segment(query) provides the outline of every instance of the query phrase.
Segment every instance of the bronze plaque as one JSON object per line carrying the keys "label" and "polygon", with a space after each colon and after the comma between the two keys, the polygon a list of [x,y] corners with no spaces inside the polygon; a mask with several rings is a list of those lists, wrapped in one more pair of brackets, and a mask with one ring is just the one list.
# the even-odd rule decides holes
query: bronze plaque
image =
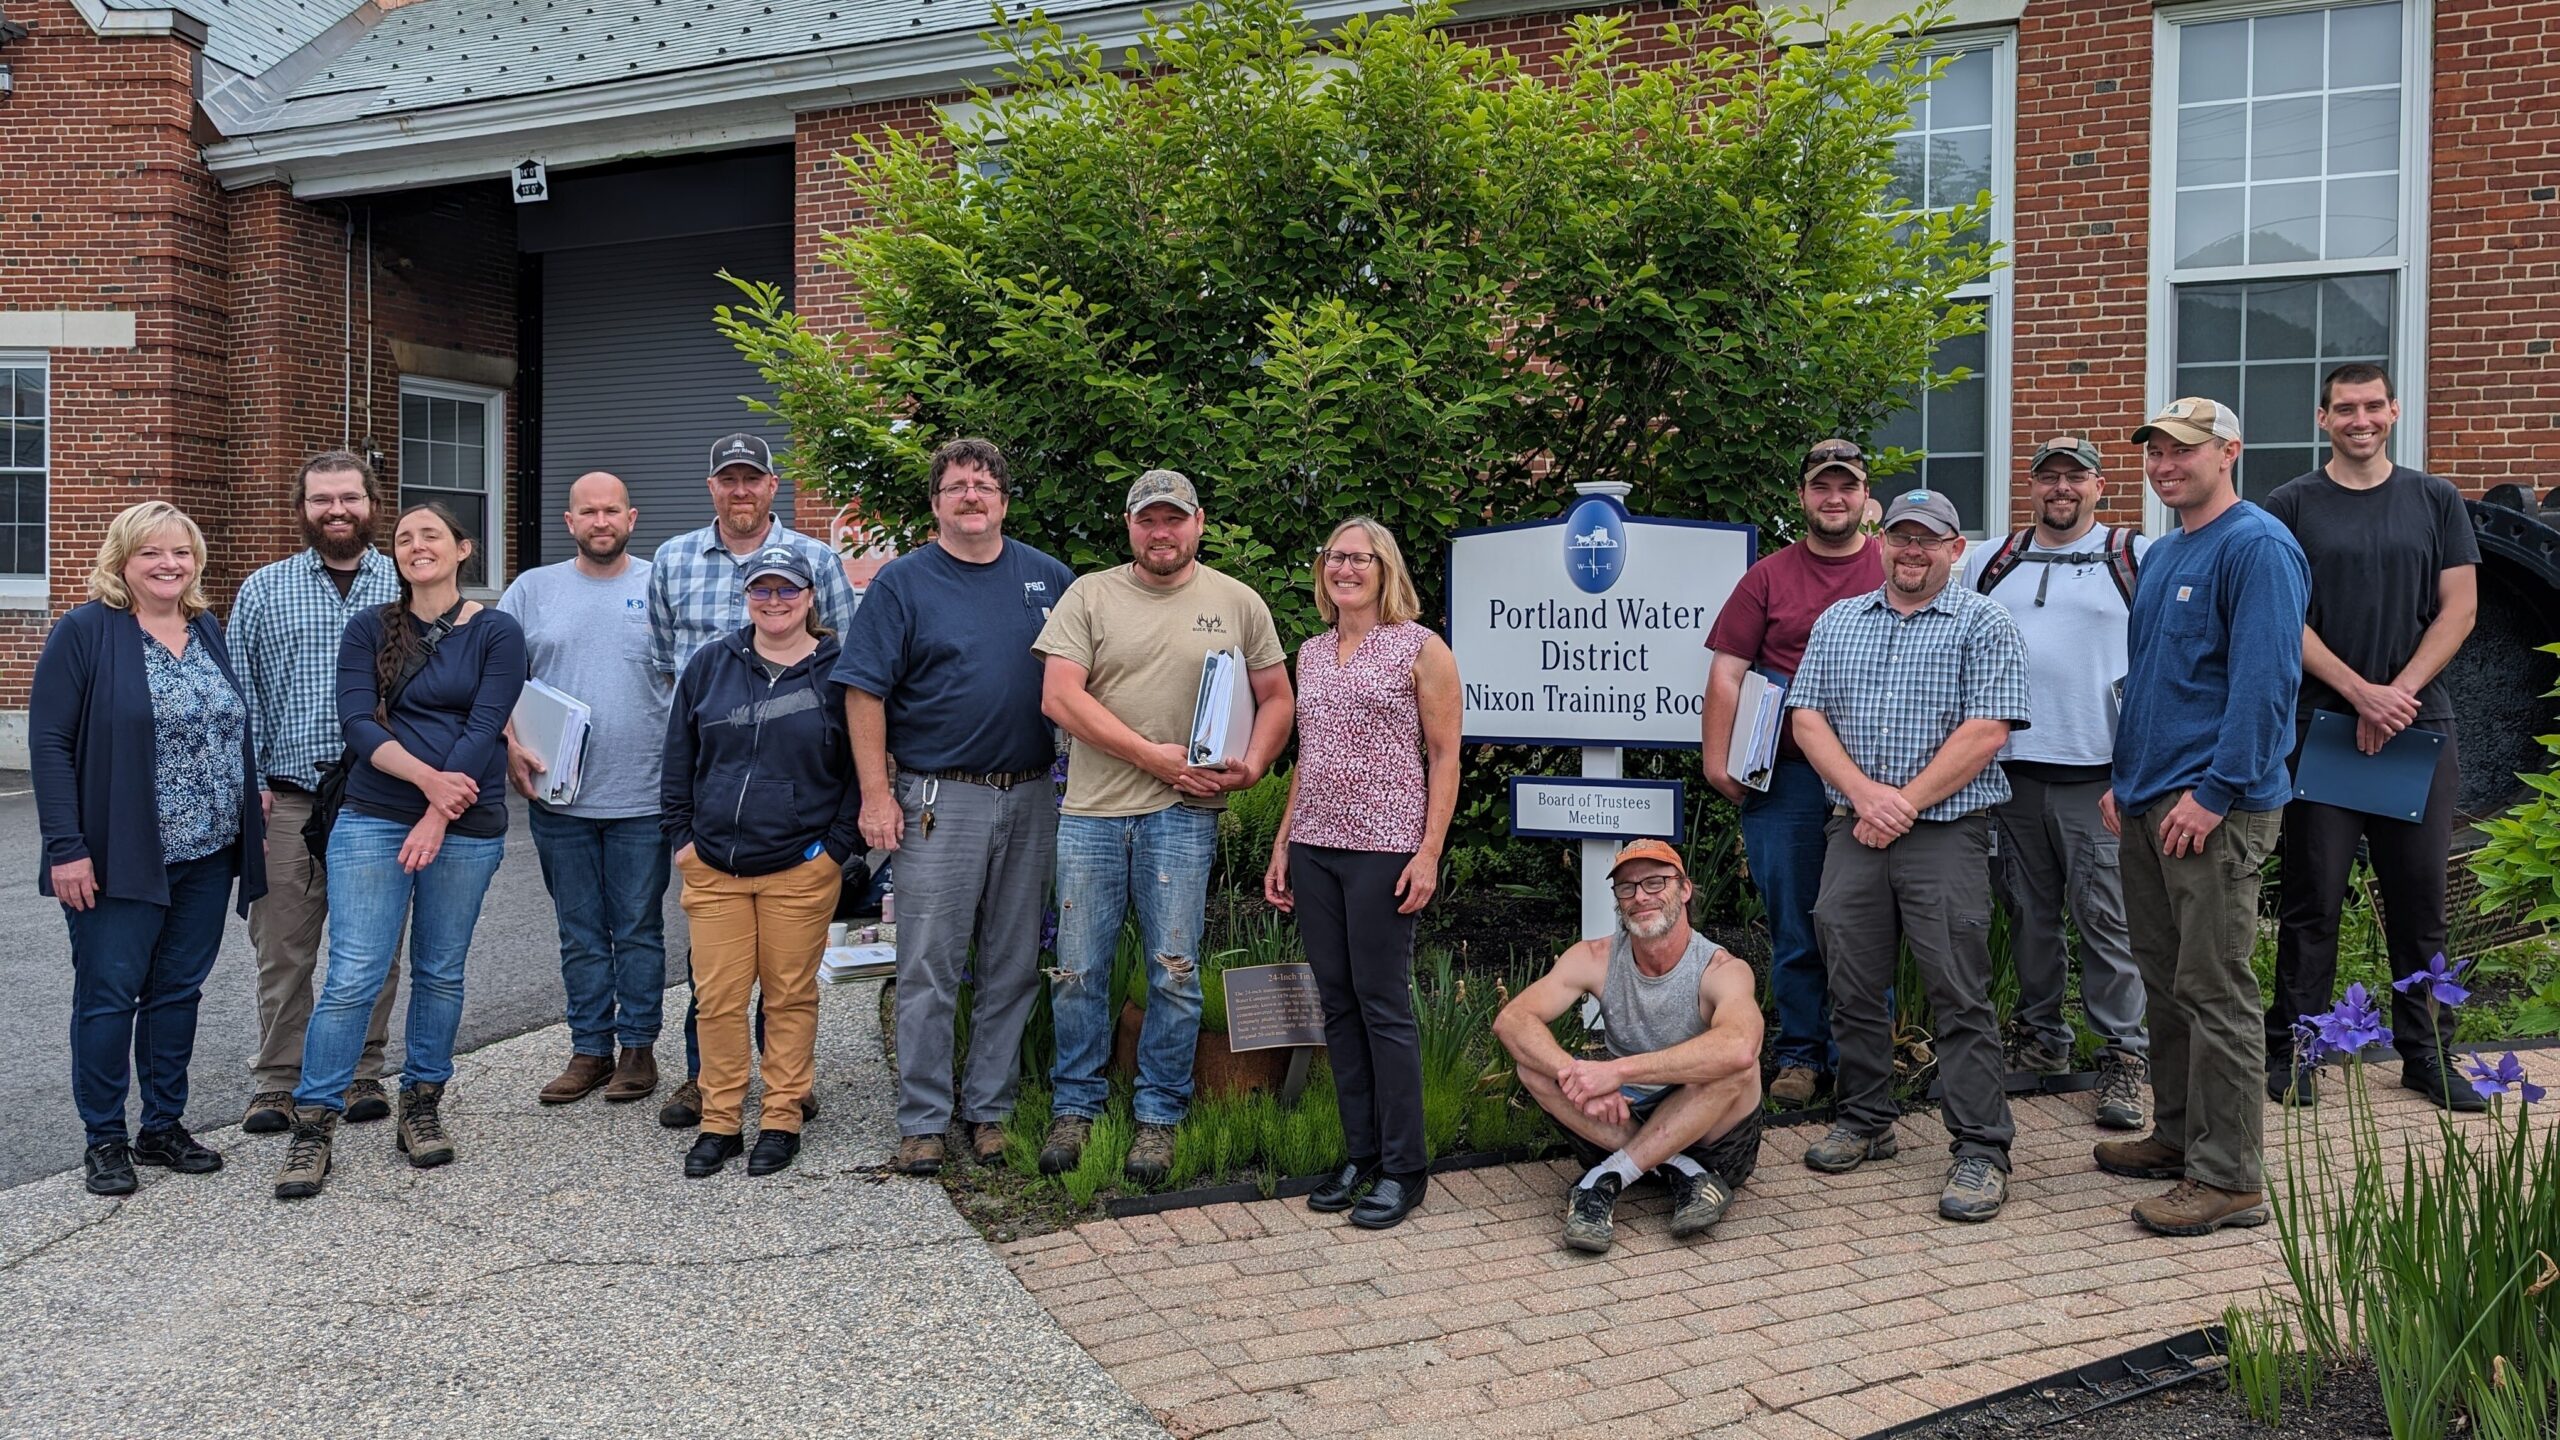
{"label": "bronze plaque", "polygon": [[1325,1045],[1323,1014],[1317,983],[1310,965],[1301,962],[1229,969],[1223,972],[1227,1005],[1229,1050],[1238,1052],[1268,1048]]}

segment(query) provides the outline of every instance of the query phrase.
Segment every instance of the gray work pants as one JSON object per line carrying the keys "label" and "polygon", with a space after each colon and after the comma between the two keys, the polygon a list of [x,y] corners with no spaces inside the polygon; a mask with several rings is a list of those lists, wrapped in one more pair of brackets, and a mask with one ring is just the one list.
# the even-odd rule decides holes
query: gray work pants
{"label": "gray work pants", "polygon": [[2070,1054],[2072,1033],[2063,1016],[2068,966],[2063,918],[2066,912],[2080,933],[2081,997],[2089,1023],[2110,1050],[2139,1057],[2148,1049],[2143,1027],[2145,992],[2127,935],[2116,836],[2105,831],[2098,805],[2109,781],[2054,783],[2022,775],[2014,768],[2008,772],[2013,798],[1993,808],[1998,854],[1992,869],[2011,918],[2011,958],[2020,985],[2017,1022],[2031,1035],[2059,1053]]}
{"label": "gray work pants", "polygon": [[[898,1126],[902,1136],[941,1135],[952,1122],[958,991],[966,973],[974,989],[969,1051],[958,1098],[958,1117],[971,1122],[1002,1122],[1015,1104],[1022,1031],[1040,984],[1039,945],[1055,858],[1058,808],[1055,786],[1041,779],[1007,789],[900,772],[894,788],[906,823],[896,856]],[[920,820],[930,793],[934,820],[929,835]]]}
{"label": "gray work pants", "polygon": [[[257,963],[258,1048],[252,1062],[254,1091],[294,1091],[302,1075],[305,1034],[315,999],[314,979],[328,907],[325,869],[312,856],[301,832],[314,803],[307,793],[277,789],[266,826],[268,891],[249,910],[248,925]],[[387,1028],[398,991],[399,957],[395,955],[371,1014],[354,1078],[379,1082],[384,1072]]]}
{"label": "gray work pants", "polygon": [[2229,1191],[2258,1192],[2263,1180],[2264,1002],[2251,963],[2257,934],[2260,869],[2279,835],[2282,811],[2231,811],[2207,837],[2203,852],[2171,859],[2161,854],[2159,828],[2180,795],[2160,799],[2142,816],[2125,818],[2121,865],[2133,950],[2148,991],[2156,1133],[2163,1145],[2184,1152],[2186,1177]]}
{"label": "gray work pants", "polygon": [[1828,977],[1834,1039],[1838,1048],[1837,1107],[1838,1122],[1868,1136],[1889,1129],[1899,1112],[1892,1095],[1893,1019],[1886,999],[1895,979],[1900,941],[1907,938],[1933,1010],[1941,1087],[1941,1115],[1957,1158],[1985,1157],[2007,1171],[2014,1127],[2005,1092],[2005,1064],[1990,996],[1988,821],[1981,813],[1946,822],[1921,821],[1881,851],[1853,837],[1854,818],[1836,813],[1827,825],[1827,848],[1814,918]]}

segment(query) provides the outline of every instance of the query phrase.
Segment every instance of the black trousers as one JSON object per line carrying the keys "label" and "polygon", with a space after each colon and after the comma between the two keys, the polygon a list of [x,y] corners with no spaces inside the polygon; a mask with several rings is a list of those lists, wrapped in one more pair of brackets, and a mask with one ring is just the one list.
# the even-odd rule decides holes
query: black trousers
{"label": "black trousers", "polygon": [[[2285,806],[2280,847],[2279,931],[2273,997],[2265,1018],[2269,1073],[2289,1072],[2294,1052],[2294,1026],[2302,1015],[2325,1012],[2334,1004],[2340,919],[2360,839],[2367,847],[2383,912],[2389,966],[2395,980],[2424,969],[2445,948],[2447,867],[2454,804],[2460,781],[2453,722],[2426,720],[2419,726],[2446,733],[2424,813],[2418,821],[2402,821],[2296,799]],[[2434,1063],[2437,1025],[2450,1035],[2452,1017],[2431,1022],[2424,987],[2413,993],[2391,994],[2394,1045],[2405,1062]]]}
{"label": "black trousers", "polygon": [[1397,913],[1396,882],[1413,857],[1406,853],[1352,851],[1292,843],[1288,848],[1288,877],[1305,952],[1319,986],[1328,1049],[1348,1159],[1379,1159],[1390,1175],[1416,1176],[1427,1169],[1419,1040],[1410,987],[1416,916]]}

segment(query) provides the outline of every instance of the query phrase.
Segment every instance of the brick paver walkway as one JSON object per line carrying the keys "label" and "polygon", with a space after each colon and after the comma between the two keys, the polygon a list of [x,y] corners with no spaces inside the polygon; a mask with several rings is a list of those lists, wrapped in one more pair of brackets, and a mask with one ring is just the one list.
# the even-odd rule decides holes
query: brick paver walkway
{"label": "brick paver walkway", "polygon": [[[2020,1099],[2012,1197],[1999,1220],[1974,1227],[1938,1221],[1933,1210],[1947,1162],[1944,1130],[1928,1115],[1900,1122],[1901,1155],[1839,1178],[1800,1165],[1818,1126],[1771,1131],[1757,1174],[1710,1237],[1677,1244],[1667,1236],[1661,1187],[1647,1183],[1619,1204],[1617,1246],[1604,1258],[1560,1249],[1561,1198],[1576,1173],[1561,1162],[1436,1176],[1423,1209],[1395,1232],[1360,1232],[1295,1200],[1226,1205],[1088,1225],[1004,1247],[1014,1272],[1088,1350],[1177,1436],[1546,1436],[1853,1437],[2219,1319],[2224,1306],[2282,1280],[2272,1226],[2180,1242],[2148,1235],[2126,1217],[2129,1203],[2166,1187],[2105,1176],[2090,1168],[2086,1096]],[[2370,1078],[2386,1134],[2431,1138],[2435,1113],[2379,1065]],[[2554,1081],[2560,1056],[2527,1056],[2537,1080]],[[2331,1125],[2343,1119],[2333,1080],[2319,1114]],[[2284,1122],[2269,1108],[2271,1147]]]}

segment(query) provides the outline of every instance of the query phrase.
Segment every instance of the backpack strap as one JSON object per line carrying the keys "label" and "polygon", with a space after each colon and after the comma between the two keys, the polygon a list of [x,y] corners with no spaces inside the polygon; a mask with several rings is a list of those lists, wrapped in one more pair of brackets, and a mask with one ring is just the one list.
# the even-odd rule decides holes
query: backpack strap
{"label": "backpack strap", "polygon": [[2107,570],[2128,610],[2132,607],[2138,580],[2138,560],[2133,542],[2134,532],[2126,528],[2110,528],[2106,542]]}
{"label": "backpack strap", "polygon": [[1985,564],[1977,579],[1976,586],[1978,592],[1987,595],[2010,573],[2018,566],[2032,532],[2032,526],[2017,531],[2006,538]]}

